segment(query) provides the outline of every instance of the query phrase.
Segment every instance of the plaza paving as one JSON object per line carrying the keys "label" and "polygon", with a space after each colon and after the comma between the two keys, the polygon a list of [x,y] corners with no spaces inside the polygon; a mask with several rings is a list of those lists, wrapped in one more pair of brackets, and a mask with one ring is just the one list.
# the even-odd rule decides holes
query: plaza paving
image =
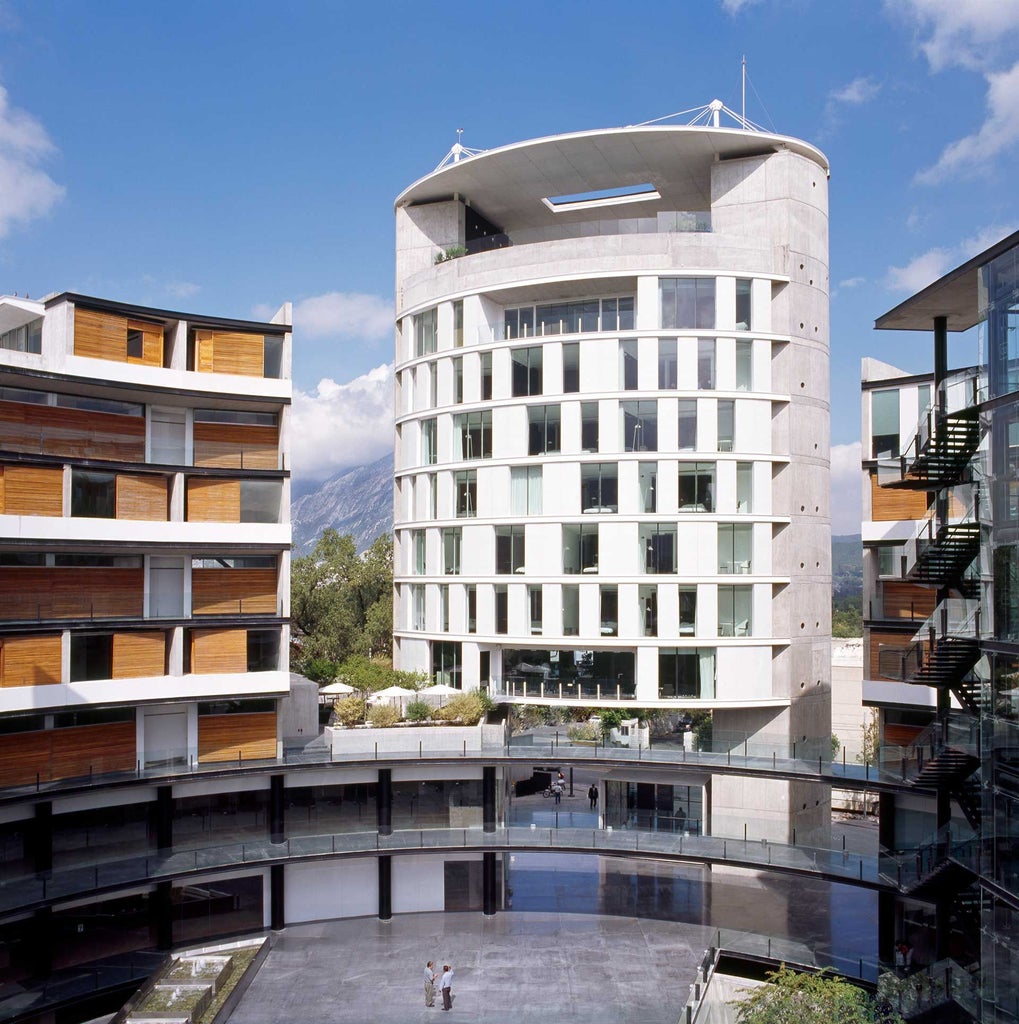
{"label": "plaza paving", "polygon": [[[231,1024],[274,1024],[295,1020],[307,1024],[410,1024],[420,1021],[469,1021],[473,1024],[646,1024],[676,1024],[712,930],[706,925],[588,914],[502,912],[488,920],[476,912],[397,915],[389,924],[368,918],[294,926],[285,930],[229,1020]],[[426,959],[452,963],[456,970],[453,1012],[443,1012],[438,994],[435,1008],[424,1008],[421,973]]]}

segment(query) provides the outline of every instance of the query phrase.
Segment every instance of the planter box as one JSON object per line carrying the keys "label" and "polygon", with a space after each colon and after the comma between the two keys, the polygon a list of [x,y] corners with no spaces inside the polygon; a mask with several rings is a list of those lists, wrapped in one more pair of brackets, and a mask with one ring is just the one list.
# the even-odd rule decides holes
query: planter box
{"label": "planter box", "polygon": [[347,729],[330,727],[325,730],[330,739],[333,760],[368,755],[375,757],[376,751],[380,757],[386,754],[429,753],[477,753],[485,749],[502,748],[505,742],[505,727],[501,725],[453,726],[411,726],[382,729],[368,728]]}

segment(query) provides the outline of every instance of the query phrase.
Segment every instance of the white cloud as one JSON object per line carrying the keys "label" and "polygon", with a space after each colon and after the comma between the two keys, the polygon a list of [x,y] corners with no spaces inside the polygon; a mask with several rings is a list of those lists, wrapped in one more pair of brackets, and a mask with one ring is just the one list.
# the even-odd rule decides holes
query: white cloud
{"label": "white cloud", "polygon": [[978,254],[1017,229],[1016,222],[1006,222],[986,226],[974,235],[949,248],[933,248],[919,255],[902,267],[889,267],[884,284],[889,290],[915,292],[936,280],[954,266]]}
{"label": "white cloud", "polygon": [[759,0],[721,0],[722,8],[729,14],[735,16],[743,9],[761,1]]}
{"label": "white cloud", "polygon": [[57,151],[41,123],[27,113],[12,106],[9,102],[7,90],[0,86],[0,239],[8,234],[14,224],[46,215],[65,193],[65,189],[52,180],[37,164]]}
{"label": "white cloud", "polygon": [[951,177],[971,177],[986,173],[995,157],[1016,145],[1019,140],[1019,61],[1007,71],[985,75],[988,85],[986,118],[978,130],[948,145],[934,165],[918,174],[915,180],[925,184],[934,184]]}
{"label": "white cloud", "polygon": [[323,480],[346,468],[374,461],[393,449],[393,365],[379,366],[345,384],[326,378],[322,379],[313,393],[295,391],[293,401],[292,431],[293,443],[293,471],[302,482]]}
{"label": "white cloud", "polygon": [[1015,51],[1013,34],[1019,27],[1019,5],[1012,0],[886,0],[886,9],[915,25],[919,34],[924,35],[919,45],[934,72],[955,66],[977,70],[996,66],[1004,54]]}
{"label": "white cloud", "polygon": [[859,105],[875,98],[881,90],[881,85],[868,77],[858,77],[839,90],[835,90],[829,93],[829,103],[838,103],[850,105]]}
{"label": "white cloud", "polygon": [[201,290],[201,286],[195,283],[186,281],[173,282],[166,285],[166,291],[171,295],[178,298],[188,298],[196,294]]}
{"label": "white cloud", "polygon": [[858,287],[865,283],[866,283],[866,278],[861,276],[856,276],[838,282],[837,287],[839,289],[850,289]]}
{"label": "white cloud", "polygon": [[861,532],[862,498],[861,443],[856,441],[849,444],[835,445],[831,447],[831,497],[832,533],[836,535],[857,534]]}
{"label": "white cloud", "polygon": [[394,327],[394,310],[391,302],[376,295],[360,293],[329,292],[321,295],[309,297],[296,303],[293,312],[295,330],[305,337],[314,338],[331,337],[359,340],[391,338]]}

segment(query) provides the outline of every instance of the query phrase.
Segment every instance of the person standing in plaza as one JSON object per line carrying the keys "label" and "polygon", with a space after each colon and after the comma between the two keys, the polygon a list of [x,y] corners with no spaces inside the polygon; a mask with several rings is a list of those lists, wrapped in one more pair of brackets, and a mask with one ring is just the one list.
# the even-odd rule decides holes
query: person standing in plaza
{"label": "person standing in plaza", "polygon": [[434,961],[428,961],[424,969],[424,989],[425,1005],[432,1008],[435,1004],[434,1000],[435,996],[435,982],[438,976],[433,969],[434,965]]}
{"label": "person standing in plaza", "polygon": [[594,811],[597,807],[599,791],[596,784],[592,783],[588,791],[588,795],[590,803],[590,809]]}
{"label": "person standing in plaza", "polygon": [[452,968],[448,963],[443,966],[443,972],[440,984],[441,988],[443,1004],[443,1010],[452,1010],[452,1001],[451,988],[454,972]]}

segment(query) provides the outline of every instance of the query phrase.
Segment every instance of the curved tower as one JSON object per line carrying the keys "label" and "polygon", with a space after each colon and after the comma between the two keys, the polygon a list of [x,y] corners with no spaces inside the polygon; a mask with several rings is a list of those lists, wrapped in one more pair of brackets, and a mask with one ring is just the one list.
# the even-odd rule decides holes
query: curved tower
{"label": "curved tower", "polygon": [[[396,200],[395,661],[401,669],[425,671],[462,688],[485,687],[498,701],[713,710],[714,747],[830,757],[829,674],[830,596],[827,159],[816,148],[796,139],[739,128],[654,125],[582,132],[527,141],[472,155],[456,146],[451,161],[407,188]],[[822,821],[826,808],[789,792],[789,807],[774,807],[777,819]],[[730,802],[716,784],[715,815]]]}

